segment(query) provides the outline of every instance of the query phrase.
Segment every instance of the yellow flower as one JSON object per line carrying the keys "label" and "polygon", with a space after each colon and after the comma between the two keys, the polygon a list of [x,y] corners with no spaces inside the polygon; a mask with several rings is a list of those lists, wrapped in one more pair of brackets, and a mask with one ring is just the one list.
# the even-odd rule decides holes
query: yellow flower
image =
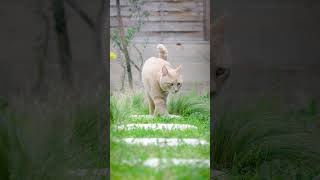
{"label": "yellow flower", "polygon": [[110,52],[110,60],[113,60],[117,58],[117,54],[113,53],[115,52]]}

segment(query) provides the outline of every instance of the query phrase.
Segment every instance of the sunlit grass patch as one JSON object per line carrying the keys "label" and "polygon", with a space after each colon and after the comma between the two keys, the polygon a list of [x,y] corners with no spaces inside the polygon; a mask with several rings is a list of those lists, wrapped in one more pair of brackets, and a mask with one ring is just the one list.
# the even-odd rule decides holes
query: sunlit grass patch
{"label": "sunlit grass patch", "polygon": [[[176,138],[180,139],[185,138],[195,138],[204,140],[210,143],[209,108],[209,100],[202,96],[198,96],[194,94],[185,94],[174,96],[169,96],[168,101],[168,110],[170,114],[175,114],[181,116],[181,118],[166,118],[156,117],[152,118],[136,117],[134,118],[129,115],[144,115],[148,114],[148,108],[147,103],[144,98],[144,94],[140,92],[130,94],[115,94],[111,99],[113,106],[111,111],[115,112],[112,116],[113,119],[111,127],[111,179],[162,179],[165,177],[168,179],[208,179],[210,174],[209,167],[188,167],[172,166],[165,168],[152,168],[144,166],[143,162],[151,158],[159,158],[206,159],[210,159],[210,148],[209,144],[205,145],[193,146],[182,144],[175,146],[166,146],[160,147],[153,145],[145,146],[122,143],[115,140],[123,138]],[[185,124],[194,125],[197,129],[171,130],[161,130],[139,129],[134,129],[129,131],[116,129],[118,125],[128,124],[131,123],[156,123]],[[186,172],[186,168],[191,170]]]}

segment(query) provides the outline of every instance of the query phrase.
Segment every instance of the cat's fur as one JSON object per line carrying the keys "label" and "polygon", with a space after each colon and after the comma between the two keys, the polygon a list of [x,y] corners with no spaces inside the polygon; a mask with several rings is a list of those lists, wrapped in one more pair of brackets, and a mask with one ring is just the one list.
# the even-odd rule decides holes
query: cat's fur
{"label": "cat's fur", "polygon": [[173,68],[167,60],[168,54],[168,50],[163,44],[159,44],[157,47],[159,51],[159,57],[152,57],[145,61],[142,70],[142,80],[147,98],[149,105],[149,114],[159,116],[167,117],[169,114],[167,108],[167,97],[169,93],[177,93],[180,89],[183,82],[181,72],[181,64],[177,68]]}

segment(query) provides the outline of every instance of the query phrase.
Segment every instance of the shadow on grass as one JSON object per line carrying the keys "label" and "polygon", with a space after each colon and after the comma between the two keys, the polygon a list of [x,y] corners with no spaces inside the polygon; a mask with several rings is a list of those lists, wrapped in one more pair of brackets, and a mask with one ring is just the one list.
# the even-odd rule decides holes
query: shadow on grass
{"label": "shadow on grass", "polygon": [[[77,169],[94,169],[105,168],[107,165],[106,148],[105,144],[106,132],[103,130],[106,129],[105,116],[105,97],[101,96],[97,97],[89,97],[83,98],[67,96],[52,96],[44,100],[34,98],[33,100],[21,99],[7,109],[1,111],[0,118],[1,118],[0,137],[0,179],[30,179],[34,180],[53,179],[79,179],[79,177],[69,175],[69,171]],[[86,179],[102,179],[106,177],[93,175],[89,175]]]}
{"label": "shadow on grass", "polygon": [[256,103],[229,106],[224,108],[226,110],[217,110],[219,116],[215,132],[214,149],[213,153],[214,159],[213,167],[226,172],[228,177],[234,179],[311,179],[320,173],[320,140],[319,127],[320,113],[315,101],[311,101],[306,107],[288,105],[284,103],[279,99],[267,98],[269,99],[262,99]]}

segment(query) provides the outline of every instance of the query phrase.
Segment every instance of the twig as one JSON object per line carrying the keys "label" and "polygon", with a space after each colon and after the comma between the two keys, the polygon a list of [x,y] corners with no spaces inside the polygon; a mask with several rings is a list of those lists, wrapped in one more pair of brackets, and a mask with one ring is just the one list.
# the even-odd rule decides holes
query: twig
{"label": "twig", "polygon": [[95,30],[95,25],[94,21],[90,19],[90,17],[86,14],[84,10],[82,10],[78,4],[77,4],[72,0],[66,0],[66,2],[71,8],[75,10],[76,14],[77,12],[78,14],[87,24],[92,30]]}
{"label": "twig", "polygon": [[141,68],[143,64],[144,60],[143,62],[143,57],[141,51],[137,48],[135,44],[133,44],[134,49],[135,48],[138,53],[140,57],[141,62],[140,67]]}
{"label": "twig", "polygon": [[134,65],[135,68],[140,72],[141,72],[141,68],[137,65],[131,60],[130,61],[132,65]]}

